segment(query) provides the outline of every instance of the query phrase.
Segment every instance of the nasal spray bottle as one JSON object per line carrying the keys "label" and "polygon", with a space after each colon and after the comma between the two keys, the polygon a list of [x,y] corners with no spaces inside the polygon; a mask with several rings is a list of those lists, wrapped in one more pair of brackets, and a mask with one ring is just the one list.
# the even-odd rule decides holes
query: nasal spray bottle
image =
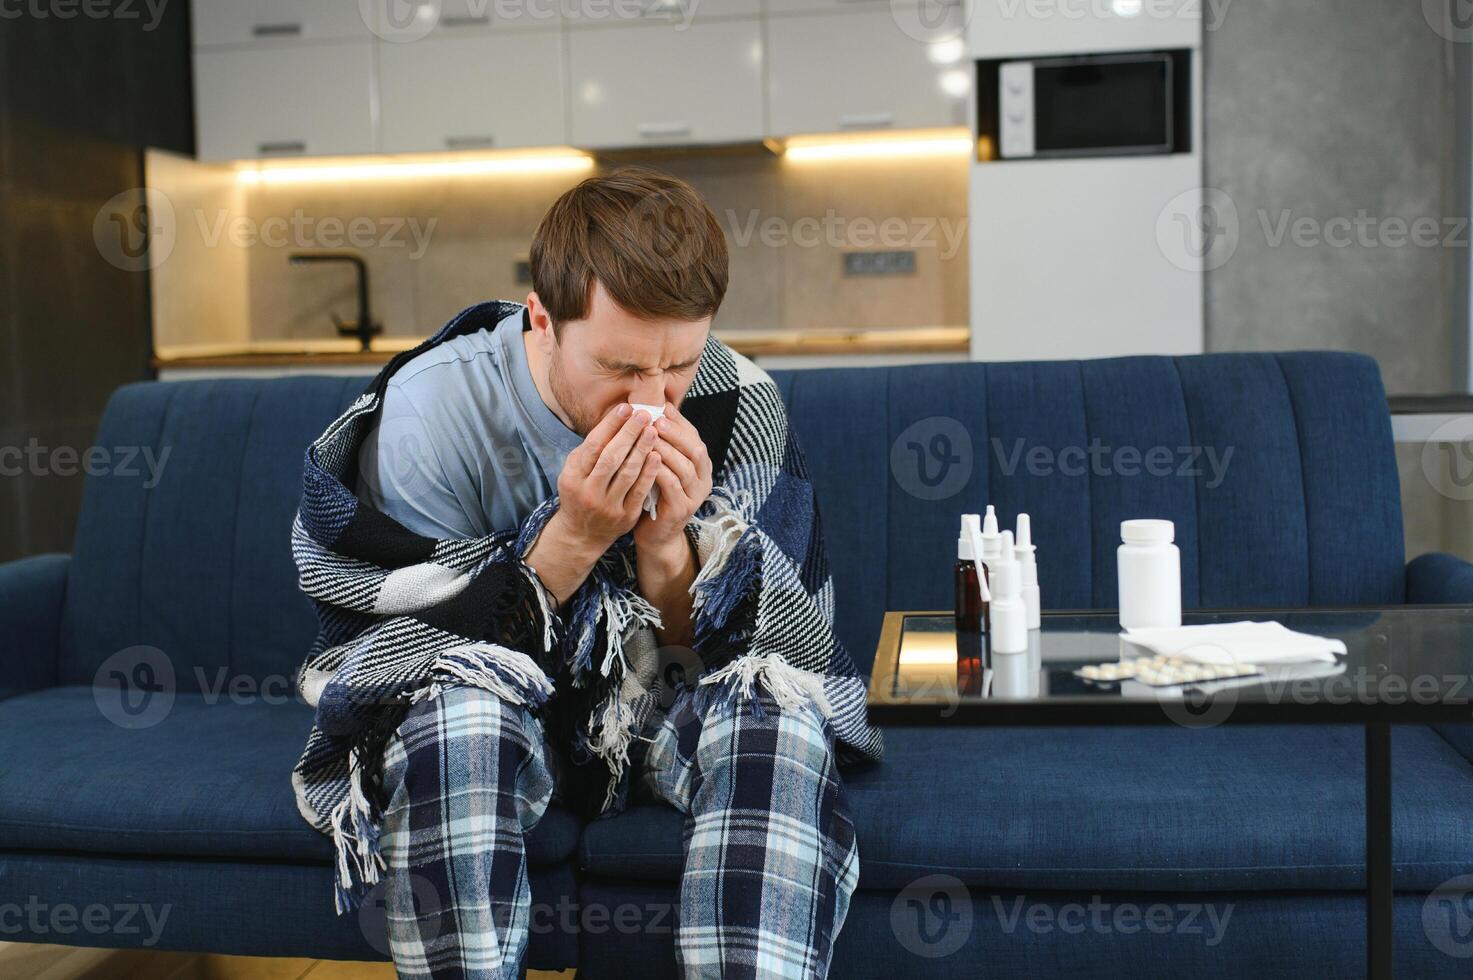
{"label": "nasal spray bottle", "polygon": [[988,663],[987,640],[990,596],[980,552],[981,544],[980,517],[975,514],[964,514],[962,518],[957,547],[957,562],[954,568],[954,604],[958,659],[958,691],[964,694],[980,693],[985,669]]}
{"label": "nasal spray bottle", "polygon": [[1025,604],[1027,628],[1031,630],[1041,629],[1041,610],[1036,559],[1036,548],[1031,541],[1031,522],[1028,513],[1020,513],[1017,518],[1016,541],[1014,547],[1014,557],[1019,562],[1021,570],[1021,596]]}
{"label": "nasal spray bottle", "polygon": [[985,567],[985,574],[990,577],[992,565],[1001,558],[1002,539],[1000,534],[994,507],[988,504],[983,518],[981,535],[979,541],[980,550],[979,557]]}
{"label": "nasal spray bottle", "polygon": [[1019,563],[1014,557],[1014,544],[1012,531],[1003,531],[1001,537],[1001,545],[998,558],[989,565],[989,582],[992,594],[990,606],[991,620],[989,636],[991,650],[995,658],[1005,655],[1028,653],[1027,611],[1021,593],[1022,572]]}

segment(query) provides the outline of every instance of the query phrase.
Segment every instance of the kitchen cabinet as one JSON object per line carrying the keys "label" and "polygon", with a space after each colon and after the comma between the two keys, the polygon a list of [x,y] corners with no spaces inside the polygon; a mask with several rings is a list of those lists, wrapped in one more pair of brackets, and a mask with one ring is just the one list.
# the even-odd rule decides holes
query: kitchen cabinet
{"label": "kitchen cabinet", "polygon": [[[965,108],[970,80],[964,59],[946,60],[954,53],[939,49],[933,42],[918,40],[899,29],[888,4],[879,10],[861,9],[838,13],[821,13],[773,18],[768,30],[768,99],[771,135],[783,136],[801,133],[872,129],[945,127],[965,124]],[[961,31],[961,7],[953,7],[956,26]]]}
{"label": "kitchen cabinet", "polygon": [[371,10],[377,5],[363,5],[353,0],[208,0],[193,0],[191,8],[194,44],[199,47],[299,40],[309,42],[328,40],[370,40],[373,35],[363,13],[364,6]]}
{"label": "kitchen cabinet", "polygon": [[242,49],[199,50],[195,52],[195,100],[198,155],[201,160],[370,153],[376,150],[374,48],[370,42],[278,46]]}
{"label": "kitchen cabinet", "polygon": [[[392,0],[393,25],[381,5],[344,0],[193,0],[197,129],[201,160],[562,145],[603,148],[744,142],[803,133],[964,125],[969,78],[962,55],[962,0],[500,0]],[[416,8],[439,12],[416,27]]]}
{"label": "kitchen cabinet", "polygon": [[696,21],[681,29],[665,24],[569,31],[572,142],[580,148],[731,142],[760,139],[764,132],[763,90],[764,58],[761,24],[757,17],[726,20]]}
{"label": "kitchen cabinet", "polygon": [[559,30],[528,32],[472,32],[450,36],[433,36],[412,44],[387,44],[379,48],[382,152],[401,152],[558,145],[568,143],[562,38]]}

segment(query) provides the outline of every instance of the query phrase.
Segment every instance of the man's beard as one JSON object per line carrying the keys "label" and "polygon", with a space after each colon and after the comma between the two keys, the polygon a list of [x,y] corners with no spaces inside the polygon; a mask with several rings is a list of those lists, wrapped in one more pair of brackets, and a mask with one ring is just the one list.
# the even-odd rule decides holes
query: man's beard
{"label": "man's beard", "polygon": [[549,360],[548,371],[548,382],[549,390],[567,418],[573,431],[584,438],[601,420],[594,414],[594,410],[583,401],[572,386],[567,383],[561,372],[561,352],[557,350]]}

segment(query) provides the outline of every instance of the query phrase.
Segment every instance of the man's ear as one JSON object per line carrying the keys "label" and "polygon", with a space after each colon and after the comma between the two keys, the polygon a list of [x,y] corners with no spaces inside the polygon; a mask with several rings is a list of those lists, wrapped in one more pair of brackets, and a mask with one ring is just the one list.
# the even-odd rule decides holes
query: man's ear
{"label": "man's ear", "polygon": [[542,352],[549,353],[555,348],[556,342],[552,318],[534,290],[527,295],[526,304],[528,308],[530,325],[534,340]]}

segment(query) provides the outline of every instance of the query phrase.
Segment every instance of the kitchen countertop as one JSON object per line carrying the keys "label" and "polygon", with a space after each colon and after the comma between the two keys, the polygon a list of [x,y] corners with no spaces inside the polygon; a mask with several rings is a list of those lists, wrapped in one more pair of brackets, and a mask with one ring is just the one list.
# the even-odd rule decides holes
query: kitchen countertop
{"label": "kitchen countertop", "polygon": [[[794,331],[716,330],[718,338],[746,356],[945,354],[964,353],[968,351],[970,332],[966,326],[853,330],[818,329]],[[396,354],[415,347],[422,339],[414,337],[375,338],[369,351],[362,351],[353,340],[319,340],[269,341],[160,348],[153,359],[155,369],[270,368],[369,366],[382,365]]]}

